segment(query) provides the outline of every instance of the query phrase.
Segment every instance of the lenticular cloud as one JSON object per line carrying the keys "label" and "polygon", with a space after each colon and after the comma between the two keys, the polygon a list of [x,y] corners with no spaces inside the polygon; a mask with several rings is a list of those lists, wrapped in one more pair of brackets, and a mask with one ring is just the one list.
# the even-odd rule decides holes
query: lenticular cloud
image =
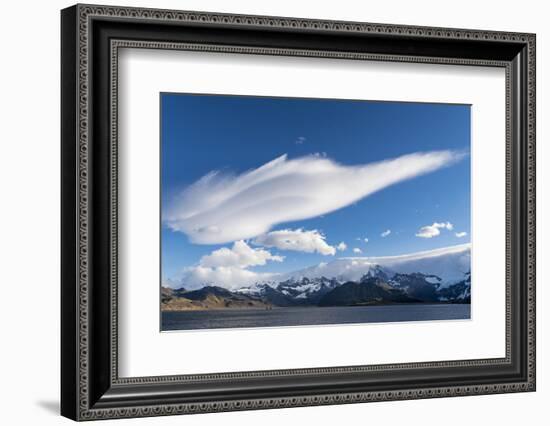
{"label": "lenticular cloud", "polygon": [[341,165],[328,158],[312,155],[289,160],[285,154],[256,169],[251,170],[239,175],[227,175],[214,170],[185,189],[170,200],[163,210],[163,221],[170,229],[184,233],[196,244],[219,244],[252,238],[267,233],[274,225],[311,218],[343,208],[373,193],[398,182],[431,172],[457,161],[462,155],[452,151],[434,151],[423,153],[415,153],[384,161],[353,166]]}

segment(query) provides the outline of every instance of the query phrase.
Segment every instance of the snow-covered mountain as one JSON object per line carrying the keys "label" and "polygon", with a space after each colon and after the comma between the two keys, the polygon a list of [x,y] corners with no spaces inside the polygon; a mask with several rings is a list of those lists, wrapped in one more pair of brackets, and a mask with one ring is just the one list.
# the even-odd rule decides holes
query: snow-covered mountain
{"label": "snow-covered mountain", "polygon": [[397,256],[375,257],[352,257],[340,258],[328,263],[324,263],[286,274],[282,275],[279,281],[291,280],[298,281],[304,278],[312,279],[324,277],[335,279],[340,282],[351,281],[359,281],[364,275],[379,276],[382,272],[390,277],[397,273],[403,274],[420,273],[436,276],[441,279],[439,283],[441,287],[446,287],[464,279],[464,275],[470,271],[471,245],[468,243],[444,248]]}
{"label": "snow-covered mountain", "polygon": [[342,258],[290,273],[271,276],[270,281],[261,282],[229,291],[217,286],[213,283],[193,292],[174,290],[165,298],[187,298],[186,294],[193,298],[195,293],[206,300],[208,296],[217,297],[216,302],[221,297],[227,306],[240,306],[247,302],[253,306],[329,306],[390,303],[470,303],[471,286],[470,271],[470,244],[456,246],[400,256]]}
{"label": "snow-covered mountain", "polygon": [[237,293],[255,297],[265,298],[271,300],[276,304],[280,306],[291,306],[297,304],[316,304],[326,294],[342,283],[334,279],[329,279],[325,277],[311,278],[303,277],[297,280],[290,279],[276,283],[270,282],[242,288],[236,291]]}

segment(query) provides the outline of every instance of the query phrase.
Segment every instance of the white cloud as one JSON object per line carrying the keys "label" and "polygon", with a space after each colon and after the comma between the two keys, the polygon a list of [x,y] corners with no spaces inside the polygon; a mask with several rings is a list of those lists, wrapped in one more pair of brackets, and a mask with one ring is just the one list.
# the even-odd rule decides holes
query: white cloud
{"label": "white cloud", "polygon": [[449,222],[443,222],[441,223],[435,222],[431,225],[423,226],[419,230],[415,235],[421,238],[431,238],[440,235],[440,229],[453,230],[453,225]]}
{"label": "white cloud", "polygon": [[415,153],[379,162],[353,166],[345,166],[318,155],[307,156],[289,160],[286,154],[256,169],[250,170],[239,175],[229,175],[216,171],[212,171],[174,196],[163,208],[163,223],[172,230],[186,234],[191,242],[199,244],[218,244],[253,238],[266,233],[277,224],[316,217],[345,207],[375,192],[401,181],[434,171],[461,159],[464,155],[451,151],[434,151],[423,153]]}
{"label": "white cloud", "polygon": [[471,243],[436,249],[393,256],[370,257],[358,256],[342,257],[333,260],[322,267],[318,266],[311,266],[301,270],[288,272],[277,278],[278,282],[291,278],[300,279],[304,277],[312,278],[329,277],[339,277],[343,280],[358,280],[367,273],[373,267],[377,265],[394,273],[414,273],[420,271],[427,271],[442,278],[444,286],[463,280],[465,271],[469,271],[471,267],[470,255]]}
{"label": "white cloud", "polygon": [[290,229],[286,229],[274,231],[259,236],[254,239],[252,243],[268,247],[275,247],[281,250],[288,250],[312,253],[317,252],[323,255],[334,255],[336,252],[336,248],[327,244],[325,240],[325,236],[317,230],[304,230],[300,228],[294,230]]}
{"label": "white cloud", "polygon": [[369,239],[368,238],[364,238],[364,242],[367,243],[369,242]]}
{"label": "white cloud", "polygon": [[390,235],[392,230],[388,229],[384,231],[379,235],[384,238]]}
{"label": "white cloud", "polygon": [[353,253],[358,254],[362,254],[362,250],[359,248],[353,248]]}
{"label": "white cloud", "polygon": [[258,282],[268,281],[277,275],[272,273],[260,273],[244,269],[232,267],[221,267],[211,268],[198,265],[193,267],[186,268],[181,282],[184,287],[188,290],[192,290],[201,288],[207,285],[213,285],[222,287],[233,290],[243,287],[252,285]]}
{"label": "white cloud", "polygon": [[260,273],[248,270],[249,267],[265,265],[268,261],[283,262],[284,256],[273,255],[267,250],[260,248],[253,248],[243,241],[236,241],[231,249],[224,247],[213,251],[211,254],[203,256],[198,265],[185,268],[181,281],[184,287],[188,289],[202,288],[205,285],[213,285],[222,286],[231,289],[253,284],[256,282],[266,280],[275,275],[270,273]]}
{"label": "white cloud", "polygon": [[303,144],[306,140],[306,137],[302,136],[300,136],[296,139],[295,143],[299,145]]}
{"label": "white cloud", "polygon": [[230,267],[245,268],[253,266],[265,265],[269,261],[275,261],[280,262],[284,260],[285,257],[273,255],[268,250],[251,248],[247,243],[241,240],[242,241],[236,241],[231,249],[224,247],[214,251],[209,255],[203,256],[200,261],[200,265],[206,267]]}
{"label": "white cloud", "polygon": [[466,236],[467,234],[467,232],[459,232],[455,233],[455,236],[459,238],[462,238]]}
{"label": "white cloud", "polygon": [[347,244],[344,242],[340,242],[336,247],[337,250],[341,251],[345,251],[347,248]]}

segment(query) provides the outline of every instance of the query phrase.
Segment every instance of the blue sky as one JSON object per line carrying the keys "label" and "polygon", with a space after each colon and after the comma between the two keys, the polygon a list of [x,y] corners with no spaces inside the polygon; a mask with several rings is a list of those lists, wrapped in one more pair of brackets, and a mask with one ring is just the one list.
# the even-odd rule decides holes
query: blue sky
{"label": "blue sky", "polygon": [[[231,251],[233,242],[215,236],[209,239],[189,230],[181,205],[189,206],[189,201],[180,205],[173,201],[206,174],[217,171],[221,182],[205,182],[202,187],[215,193],[221,185],[237,184],[235,178],[285,155],[289,166],[297,159],[309,158],[304,164],[314,170],[323,164],[317,158],[345,167],[334,172],[343,179],[355,173],[348,170],[418,152],[452,151],[453,160],[436,169],[391,184],[334,210],[308,218],[274,223],[264,235],[279,230],[317,231],[331,249],[343,241],[347,247],[332,254],[281,249],[280,245],[261,244],[265,237],[252,236],[254,232],[243,233],[243,241],[265,261],[238,264],[240,269],[261,273],[289,271],[346,256],[380,256],[401,254],[470,242],[470,105],[458,105],[314,99],[191,95],[162,93],[161,98],[161,179],[162,191],[161,210],[164,218],[168,212],[177,219],[162,221],[161,273],[164,279],[181,275],[183,270],[200,264],[202,258],[224,247]],[[203,213],[206,232],[224,233],[223,226],[234,227],[228,219],[220,218],[215,206],[212,212]],[[208,266],[232,266],[227,263],[203,263]],[[199,193],[188,199],[206,202]],[[422,233],[420,228],[440,223]],[[268,211],[278,208],[272,204],[264,206]],[[380,236],[385,230],[392,230],[387,237]],[[291,173],[286,185],[293,186]],[[353,248],[359,248],[362,253],[354,253]],[[343,184],[341,192],[350,190]],[[218,254],[231,255],[227,250]],[[435,235],[426,238],[436,228]]]}

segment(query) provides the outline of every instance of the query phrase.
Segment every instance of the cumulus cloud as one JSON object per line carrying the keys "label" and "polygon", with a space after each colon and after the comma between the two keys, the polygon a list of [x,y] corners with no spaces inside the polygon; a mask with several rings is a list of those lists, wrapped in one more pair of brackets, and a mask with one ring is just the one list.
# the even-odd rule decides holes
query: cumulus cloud
{"label": "cumulus cloud", "polygon": [[249,270],[249,267],[265,265],[268,261],[281,262],[284,260],[284,256],[273,255],[269,251],[262,248],[252,248],[245,242],[241,240],[235,242],[231,248],[224,247],[213,251],[211,254],[203,256],[200,260],[198,265],[186,268],[183,273],[182,282],[185,287],[189,289],[193,289],[202,287],[206,285],[213,285],[222,286],[231,289],[253,284],[259,281],[266,280],[275,275],[270,273],[260,273]]}
{"label": "cumulus cloud", "polygon": [[273,261],[282,262],[285,258],[281,256],[273,255],[268,251],[260,248],[257,249],[250,247],[246,242],[242,241],[236,241],[231,249],[224,247],[214,251],[209,255],[203,256],[200,261],[200,265],[206,267],[228,267],[247,268],[252,266],[265,265],[269,261]]}
{"label": "cumulus cloud", "polygon": [[323,255],[334,255],[336,252],[336,248],[326,243],[324,235],[317,230],[304,230],[300,228],[294,230],[290,229],[286,229],[274,231],[258,236],[253,240],[254,244],[261,245],[267,247],[274,247],[283,250],[297,251],[311,253],[317,252]]}
{"label": "cumulus cloud", "polygon": [[379,235],[384,238],[390,235],[392,230],[388,229],[384,231]]}
{"label": "cumulus cloud", "polygon": [[211,285],[220,286],[232,290],[252,285],[258,282],[268,281],[277,275],[273,273],[260,273],[245,269],[233,267],[222,267],[212,268],[199,266],[189,267],[184,270],[183,277],[181,281],[184,287],[189,290],[199,289],[207,285]]}
{"label": "cumulus cloud", "polygon": [[177,194],[163,206],[163,223],[170,229],[186,234],[191,242],[198,244],[219,244],[253,238],[269,232],[276,224],[313,218],[343,208],[375,192],[397,183],[441,168],[461,159],[464,155],[451,151],[432,151],[423,153],[415,153],[384,161],[353,166],[345,166],[316,154],[289,160],[285,154],[255,169],[250,170],[239,175],[230,175],[215,171],[209,173]]}
{"label": "cumulus cloud", "polygon": [[358,254],[362,254],[362,250],[359,248],[353,248],[353,253]]}
{"label": "cumulus cloud", "polygon": [[364,242],[367,243],[369,242],[369,239],[368,238],[364,238]]}
{"label": "cumulus cloud", "polygon": [[415,235],[421,238],[432,238],[437,236],[441,233],[440,229],[453,230],[453,225],[449,222],[443,222],[441,223],[435,222],[431,225],[423,226],[419,230]]}
{"label": "cumulus cloud", "polygon": [[347,244],[344,242],[340,242],[336,247],[337,250],[341,251],[345,251],[347,248]]}
{"label": "cumulus cloud", "polygon": [[455,233],[455,236],[459,238],[462,238],[466,236],[467,234],[467,232],[459,232]]}

